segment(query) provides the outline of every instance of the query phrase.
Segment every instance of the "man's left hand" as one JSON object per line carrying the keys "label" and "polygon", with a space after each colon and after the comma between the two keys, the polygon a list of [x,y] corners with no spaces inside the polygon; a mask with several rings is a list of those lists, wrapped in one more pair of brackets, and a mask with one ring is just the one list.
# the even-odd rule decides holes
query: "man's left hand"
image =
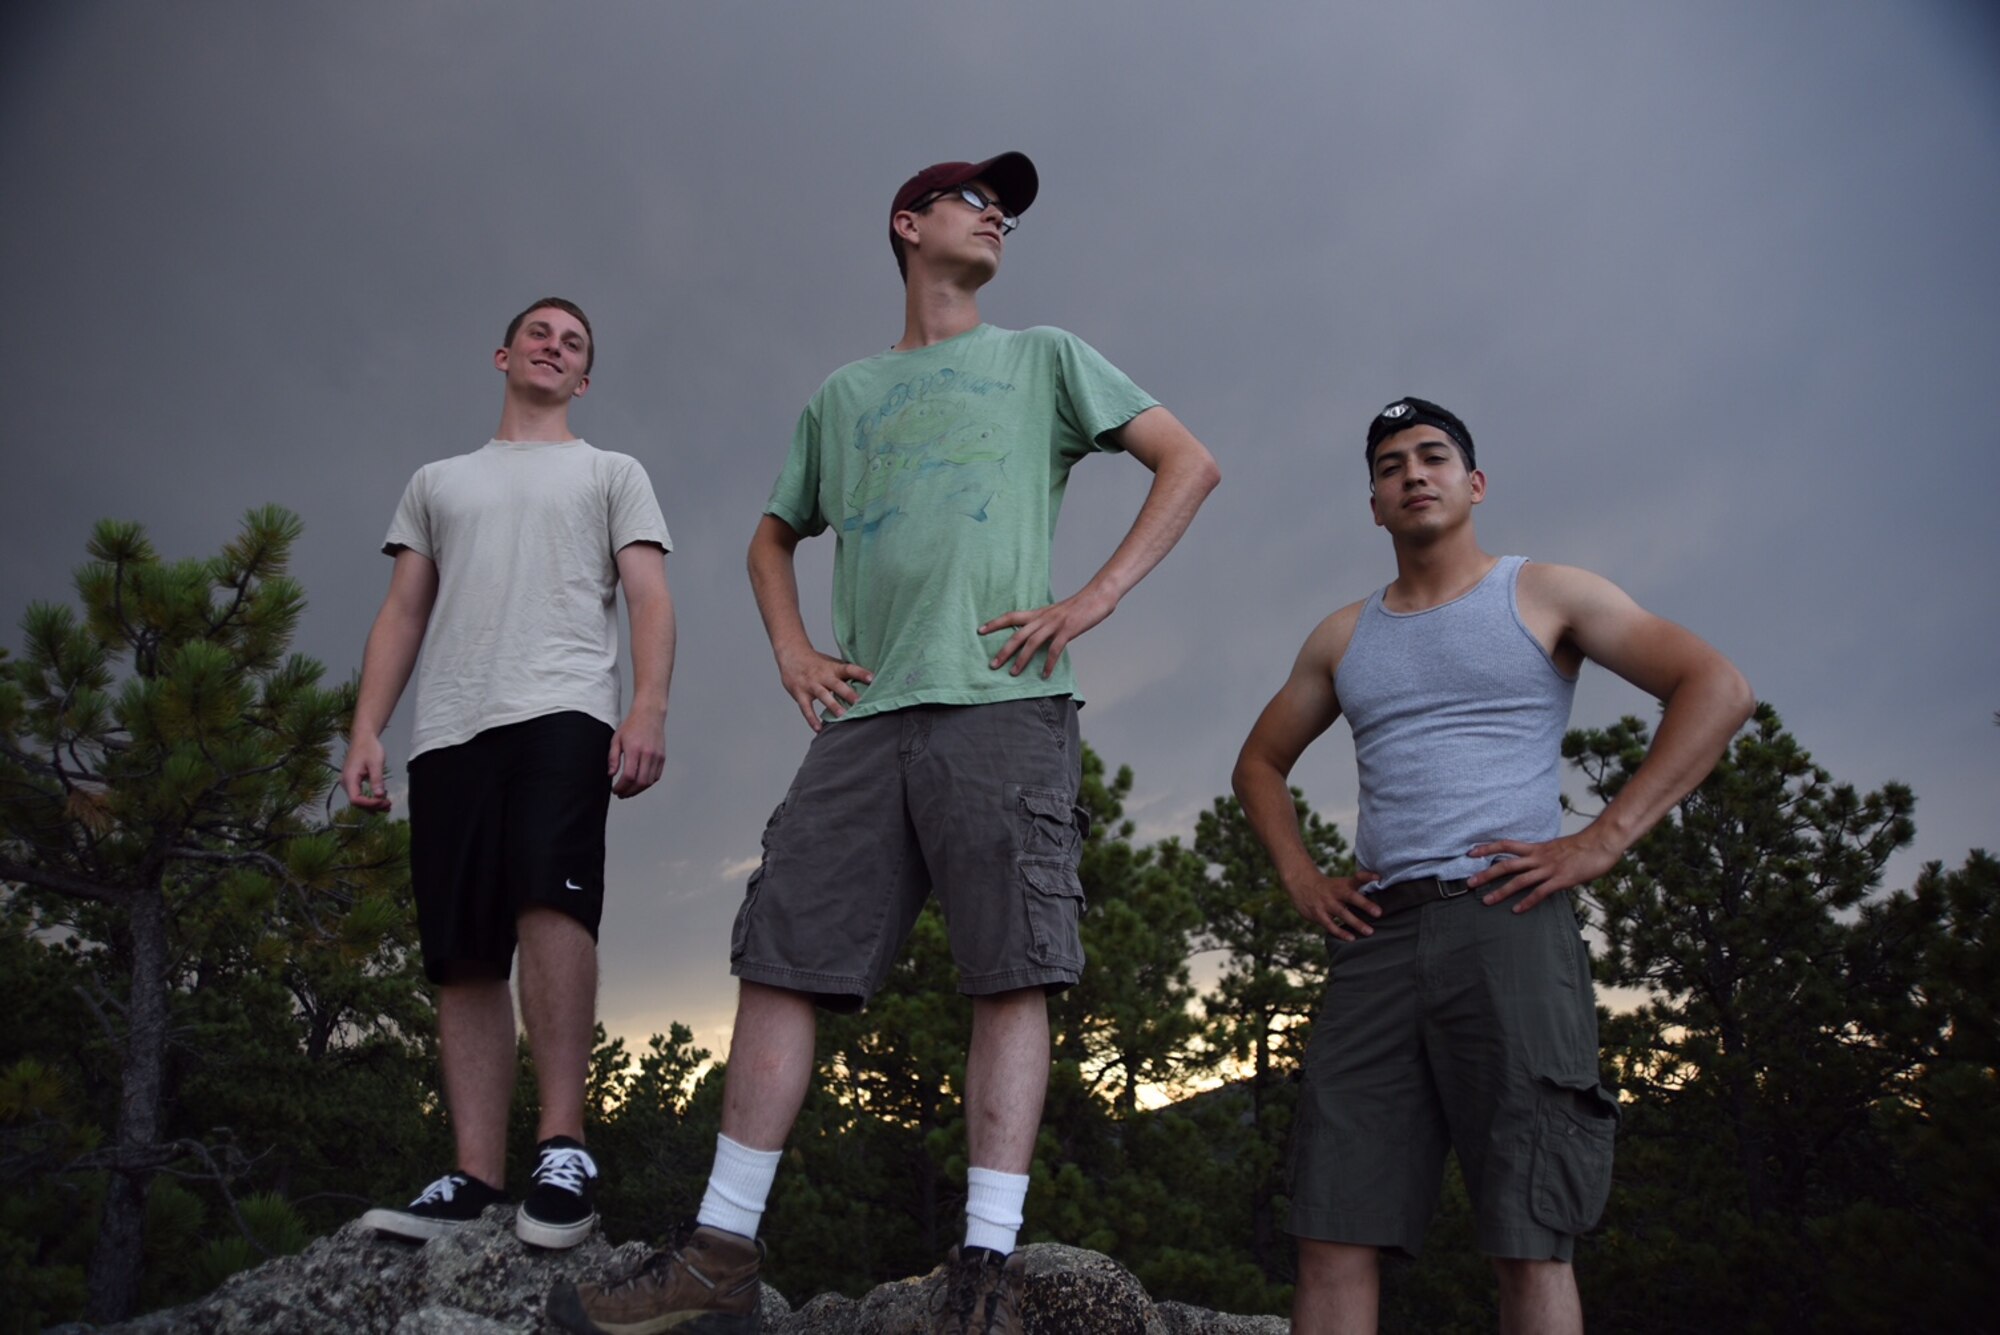
{"label": "man's left hand", "polygon": [[1036,609],[1010,612],[977,628],[981,636],[1012,627],[1015,632],[988,666],[996,671],[1012,659],[1011,675],[1018,676],[1028,667],[1036,653],[1046,647],[1047,652],[1042,677],[1051,678],[1058,659],[1072,641],[1107,618],[1116,605],[1086,589],[1062,601]]}
{"label": "man's left hand", "polygon": [[1502,860],[1467,879],[1468,888],[1476,891],[1488,883],[1506,878],[1505,884],[1482,896],[1482,902],[1492,906],[1526,891],[1525,897],[1512,907],[1515,914],[1527,912],[1549,896],[1585,883],[1612,869],[1620,854],[1582,837],[1587,831],[1541,843],[1506,840],[1479,845],[1469,850],[1469,857],[1502,856]]}
{"label": "man's left hand", "polygon": [[608,758],[608,773],[612,778],[611,788],[614,795],[622,799],[640,794],[659,780],[664,770],[664,718],[643,717],[636,711],[627,717],[613,737]]}

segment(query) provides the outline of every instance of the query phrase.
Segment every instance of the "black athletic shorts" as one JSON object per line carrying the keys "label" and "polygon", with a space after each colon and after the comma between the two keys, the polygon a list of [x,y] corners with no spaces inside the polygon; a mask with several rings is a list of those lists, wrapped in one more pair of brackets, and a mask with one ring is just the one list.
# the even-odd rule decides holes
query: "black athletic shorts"
{"label": "black athletic shorts", "polygon": [[486,730],[465,743],[426,752],[409,763],[411,865],[426,975],[436,983],[509,978],[516,941],[516,917],[528,907],[554,908],[579,921],[596,939],[603,901],[606,818],[610,796],[609,751],[613,728],[581,712],[561,712]]}

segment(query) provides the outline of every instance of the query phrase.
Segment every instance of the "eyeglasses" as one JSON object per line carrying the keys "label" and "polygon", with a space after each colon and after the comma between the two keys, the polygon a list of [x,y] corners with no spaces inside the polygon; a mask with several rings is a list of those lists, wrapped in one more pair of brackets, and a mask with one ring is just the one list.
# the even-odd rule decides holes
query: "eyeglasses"
{"label": "eyeglasses", "polygon": [[982,213],[993,208],[1001,209],[1000,228],[1003,236],[1009,234],[1019,226],[1018,216],[1007,213],[999,200],[989,198],[970,185],[934,194],[913,207],[910,211],[920,212],[942,199],[956,196],[976,211]]}

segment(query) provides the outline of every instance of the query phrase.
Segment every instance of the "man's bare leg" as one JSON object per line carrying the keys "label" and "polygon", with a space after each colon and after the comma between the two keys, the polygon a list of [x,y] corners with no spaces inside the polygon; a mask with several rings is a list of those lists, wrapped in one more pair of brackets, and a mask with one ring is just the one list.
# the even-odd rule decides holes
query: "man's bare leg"
{"label": "man's bare leg", "polygon": [[549,908],[529,908],[517,919],[520,1004],[534,1062],[540,1107],[536,1141],[564,1135],[581,1142],[584,1138],[584,1102],[594,1031],[597,972],[596,945],[587,928],[567,914]]}
{"label": "man's bare leg", "polygon": [[1040,986],[972,999],[973,1029],[968,1059],[965,1096],[969,1164],[1008,1174],[1028,1174],[1041,1118],[1051,1059],[1046,993]]}
{"label": "man's bare leg", "polygon": [[817,1018],[811,998],[806,994],[743,980],[739,988],[739,1003],[727,1063],[721,1134],[749,1149],[764,1151],[781,1150],[797,1117],[811,1079]]}
{"label": "man's bare leg", "polygon": [[1379,1261],[1376,1247],[1344,1244],[1298,1238],[1298,1275],[1292,1314],[1293,1335],[1373,1335],[1377,1331],[1379,1308]]}
{"label": "man's bare leg", "polygon": [[1570,1262],[1492,1258],[1499,1285],[1500,1332],[1504,1335],[1582,1335],[1584,1328],[1579,1295]]}
{"label": "man's bare leg", "polygon": [[495,1188],[504,1188],[507,1122],[516,1068],[514,1009],[510,989],[503,979],[440,985],[437,1002],[440,1059],[446,1104],[452,1127],[459,1170]]}

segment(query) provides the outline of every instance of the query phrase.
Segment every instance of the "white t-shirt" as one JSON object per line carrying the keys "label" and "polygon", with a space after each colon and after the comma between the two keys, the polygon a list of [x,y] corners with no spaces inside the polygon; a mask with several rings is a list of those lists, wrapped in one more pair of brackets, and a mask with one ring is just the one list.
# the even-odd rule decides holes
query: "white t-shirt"
{"label": "white t-shirt", "polygon": [[491,442],[475,452],[426,464],[412,476],[388,531],[383,550],[392,556],[407,547],[436,564],[440,582],[421,653],[412,758],[434,748],[459,744],[488,729],[562,711],[580,711],[616,727],[621,722],[616,553],[634,541],[672,550],[669,534],[646,472],[638,460],[583,442]]}

